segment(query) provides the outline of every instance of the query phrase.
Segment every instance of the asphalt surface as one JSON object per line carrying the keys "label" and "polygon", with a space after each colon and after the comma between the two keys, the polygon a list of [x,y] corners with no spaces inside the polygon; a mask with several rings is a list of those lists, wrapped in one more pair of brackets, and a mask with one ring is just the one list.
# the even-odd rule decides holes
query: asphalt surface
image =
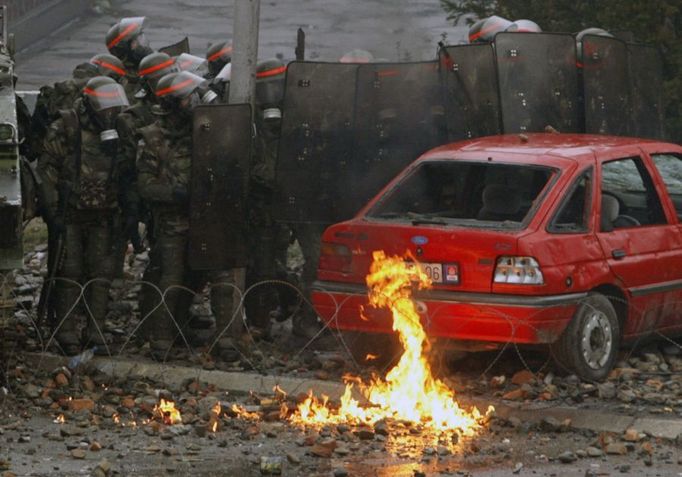
{"label": "asphalt surface", "polygon": [[[457,43],[465,39],[466,27],[455,27],[448,20],[438,0],[262,0],[258,57],[265,59],[279,54],[285,59],[293,59],[297,29],[302,27],[306,34],[306,60],[335,61],[346,52],[358,48],[370,50],[376,57],[390,61],[429,60],[435,57],[438,41],[444,38],[450,43]],[[192,53],[203,56],[209,43],[232,38],[234,1],[225,0],[112,0],[112,10],[102,14],[94,13],[46,36],[44,40],[19,54],[17,58],[18,88],[24,90],[37,88],[69,77],[74,66],[105,50],[104,37],[109,27],[123,16],[147,16],[145,31],[153,49],[180,41],[185,36],[189,36]]]}

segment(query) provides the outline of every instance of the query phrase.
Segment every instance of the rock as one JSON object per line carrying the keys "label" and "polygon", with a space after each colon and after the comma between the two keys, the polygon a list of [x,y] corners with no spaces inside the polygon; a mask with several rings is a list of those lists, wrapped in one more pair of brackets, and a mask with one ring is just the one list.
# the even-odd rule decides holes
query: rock
{"label": "rock", "polygon": [[276,456],[262,456],[260,459],[260,470],[261,474],[266,475],[282,475],[282,469],[283,461],[282,457]]}
{"label": "rock", "polygon": [[574,453],[570,451],[566,451],[556,457],[562,463],[571,463],[576,461],[577,457]]}
{"label": "rock", "polygon": [[362,440],[369,440],[374,439],[375,433],[373,430],[366,428],[361,428],[354,432],[354,434],[360,438]]}
{"label": "rock", "polygon": [[535,380],[535,374],[528,370],[521,370],[516,373],[512,376],[511,383],[518,385],[529,384]]}
{"label": "rock", "polygon": [[85,450],[78,448],[71,450],[70,455],[75,459],[84,459],[86,455],[86,454]]}
{"label": "rock", "polygon": [[389,434],[388,425],[385,420],[379,420],[381,421],[377,421],[374,425],[374,432],[379,435],[388,436]]}
{"label": "rock", "polygon": [[40,397],[41,393],[41,389],[37,386],[32,384],[28,384],[24,386],[23,386],[22,390],[25,395],[30,398],[34,399]]}
{"label": "rock", "polygon": [[349,475],[347,470],[343,468],[337,468],[333,470],[333,476],[336,477],[346,477]]}
{"label": "rock", "polygon": [[101,450],[102,449],[102,445],[97,441],[93,441],[90,445],[89,449],[91,450],[89,451],[97,452]]}
{"label": "rock", "polygon": [[299,457],[296,455],[292,453],[288,453],[286,456],[288,461],[293,464],[296,465],[300,464],[301,461]]}
{"label": "rock", "polygon": [[521,400],[525,398],[526,396],[526,390],[521,388],[520,388],[513,390],[506,393],[502,396],[503,399],[508,400]]}
{"label": "rock", "polygon": [[626,389],[622,389],[617,392],[617,396],[619,400],[626,403],[630,403],[634,401],[636,399],[636,395],[633,390]]}
{"label": "rock", "polygon": [[631,466],[628,464],[623,464],[619,466],[618,469],[621,473],[627,473],[631,470]]}
{"label": "rock", "polygon": [[73,399],[69,401],[69,410],[72,412],[78,412],[85,409],[90,411],[94,410],[95,404],[92,399],[84,398],[78,399]]}
{"label": "rock", "polygon": [[586,448],[586,452],[589,457],[600,457],[603,455],[603,451],[601,449],[591,446]]}
{"label": "rock", "polygon": [[555,418],[551,416],[546,416],[548,417],[544,417],[540,423],[540,429],[547,432],[556,432],[561,430],[562,424]]}
{"label": "rock", "polygon": [[106,458],[100,461],[96,467],[92,471],[91,477],[108,477],[112,472],[112,466]]}
{"label": "rock", "polygon": [[311,454],[318,457],[327,458],[331,457],[334,449],[320,444],[315,444],[310,450]]}
{"label": "rock", "polygon": [[599,398],[604,399],[611,399],[615,398],[617,393],[615,384],[610,382],[605,382],[607,383],[602,383],[597,385]]}
{"label": "rock", "polygon": [[641,439],[639,431],[633,428],[628,428],[630,429],[627,429],[623,438],[625,441],[630,442],[637,442]]}
{"label": "rock", "polygon": [[628,451],[626,445],[623,443],[617,442],[613,442],[606,445],[605,451],[607,454],[616,455],[626,455]]}
{"label": "rock", "polygon": [[57,386],[60,387],[64,387],[68,386],[69,382],[69,381],[65,374],[63,373],[59,373],[55,376],[54,380]]}
{"label": "rock", "polygon": [[514,474],[519,474],[520,472],[523,468],[523,463],[519,462],[517,463],[516,463],[514,468],[512,472]]}
{"label": "rock", "polygon": [[349,454],[350,452],[350,450],[346,447],[342,445],[334,449],[334,453],[341,456],[345,456]]}
{"label": "rock", "polygon": [[498,376],[496,376],[490,379],[490,386],[493,388],[497,389],[502,387],[506,381],[506,376],[502,375]]}

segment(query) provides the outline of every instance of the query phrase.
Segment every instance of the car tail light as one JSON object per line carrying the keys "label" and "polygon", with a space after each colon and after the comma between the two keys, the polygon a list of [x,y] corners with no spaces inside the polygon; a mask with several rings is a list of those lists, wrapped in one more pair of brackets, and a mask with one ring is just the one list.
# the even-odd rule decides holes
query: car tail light
{"label": "car tail light", "polygon": [[527,257],[502,256],[498,258],[495,271],[494,278],[495,283],[525,284],[534,285],[540,285],[544,283],[544,279],[538,263],[533,257]]}
{"label": "car tail light", "polygon": [[323,242],[321,246],[321,250],[319,264],[319,269],[334,271],[349,272],[351,271],[352,254],[350,249],[345,245]]}

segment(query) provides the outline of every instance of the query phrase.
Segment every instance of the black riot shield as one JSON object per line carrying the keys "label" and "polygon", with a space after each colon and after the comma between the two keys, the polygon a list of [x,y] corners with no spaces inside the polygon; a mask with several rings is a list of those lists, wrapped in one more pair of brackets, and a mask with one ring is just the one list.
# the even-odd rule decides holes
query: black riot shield
{"label": "black riot shield", "polygon": [[443,102],[445,109],[448,134],[448,139],[452,141],[501,134],[500,111],[497,78],[493,49],[491,44],[476,44],[444,47],[439,51],[441,81],[443,89]]}
{"label": "black riot shield", "polygon": [[190,193],[190,223],[188,261],[190,268],[196,270],[220,270],[246,266],[245,207],[252,136],[251,108],[248,104],[202,105],[195,108],[193,120],[193,150]]}
{"label": "black riot shield", "polygon": [[339,172],[352,160],[354,149],[354,106],[357,65],[337,63],[293,62],[288,65],[283,106],[282,126],[276,171],[277,188],[274,215],[276,220],[292,223],[301,222],[312,222],[329,224],[345,218],[338,208],[346,193],[339,179]]}
{"label": "black riot shield", "polygon": [[662,80],[663,70],[662,58],[659,49],[649,46],[631,43],[627,44],[628,54],[630,98],[630,111],[629,118],[631,122],[629,134],[639,137],[658,139],[664,139],[665,135],[663,118],[664,114],[662,103],[663,79]]}
{"label": "black riot shield", "polygon": [[160,48],[159,51],[167,54],[170,56],[177,56],[183,53],[190,53],[190,49],[189,40],[186,36],[185,38],[173,44]]}
{"label": "black riot shield", "polygon": [[503,131],[507,133],[528,132],[540,132],[550,125],[562,132],[579,132],[578,81],[574,38],[567,34],[539,33],[515,33],[496,34],[494,42],[499,83]]}
{"label": "black riot shield", "polygon": [[425,151],[448,141],[437,61],[430,62],[363,64],[358,67],[356,99],[356,151],[353,161],[341,170],[340,179],[345,183],[343,201],[339,206],[343,218],[350,218],[392,178]]}
{"label": "black riot shield", "polygon": [[585,133],[591,133],[629,136],[628,108],[629,100],[628,59],[627,45],[622,41],[614,38],[601,36],[587,35],[581,39],[583,55],[581,64],[584,104],[585,126]]}

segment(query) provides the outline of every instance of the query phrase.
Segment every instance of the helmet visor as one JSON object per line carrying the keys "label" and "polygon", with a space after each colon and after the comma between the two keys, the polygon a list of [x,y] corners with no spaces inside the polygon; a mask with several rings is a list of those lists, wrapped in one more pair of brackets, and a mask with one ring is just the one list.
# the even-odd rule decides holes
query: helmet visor
{"label": "helmet visor", "polygon": [[285,82],[283,77],[279,77],[268,80],[262,81],[256,83],[256,99],[259,105],[264,106],[279,105],[283,99]]}
{"label": "helmet visor", "polygon": [[112,83],[98,86],[94,89],[89,87],[84,88],[83,92],[93,109],[97,112],[114,107],[124,107],[129,105],[129,103],[125,91],[121,85]]}
{"label": "helmet visor", "polygon": [[207,87],[208,81],[197,75],[186,71],[171,75],[174,75],[169,85],[164,76],[160,81],[159,89],[156,89],[155,94],[158,98],[168,97],[183,98],[187,97],[197,89]]}
{"label": "helmet visor", "polygon": [[200,76],[205,76],[208,72],[208,67],[207,60],[203,58],[193,55],[187,53],[183,53],[176,58],[176,63],[181,71],[188,71],[196,74]]}

